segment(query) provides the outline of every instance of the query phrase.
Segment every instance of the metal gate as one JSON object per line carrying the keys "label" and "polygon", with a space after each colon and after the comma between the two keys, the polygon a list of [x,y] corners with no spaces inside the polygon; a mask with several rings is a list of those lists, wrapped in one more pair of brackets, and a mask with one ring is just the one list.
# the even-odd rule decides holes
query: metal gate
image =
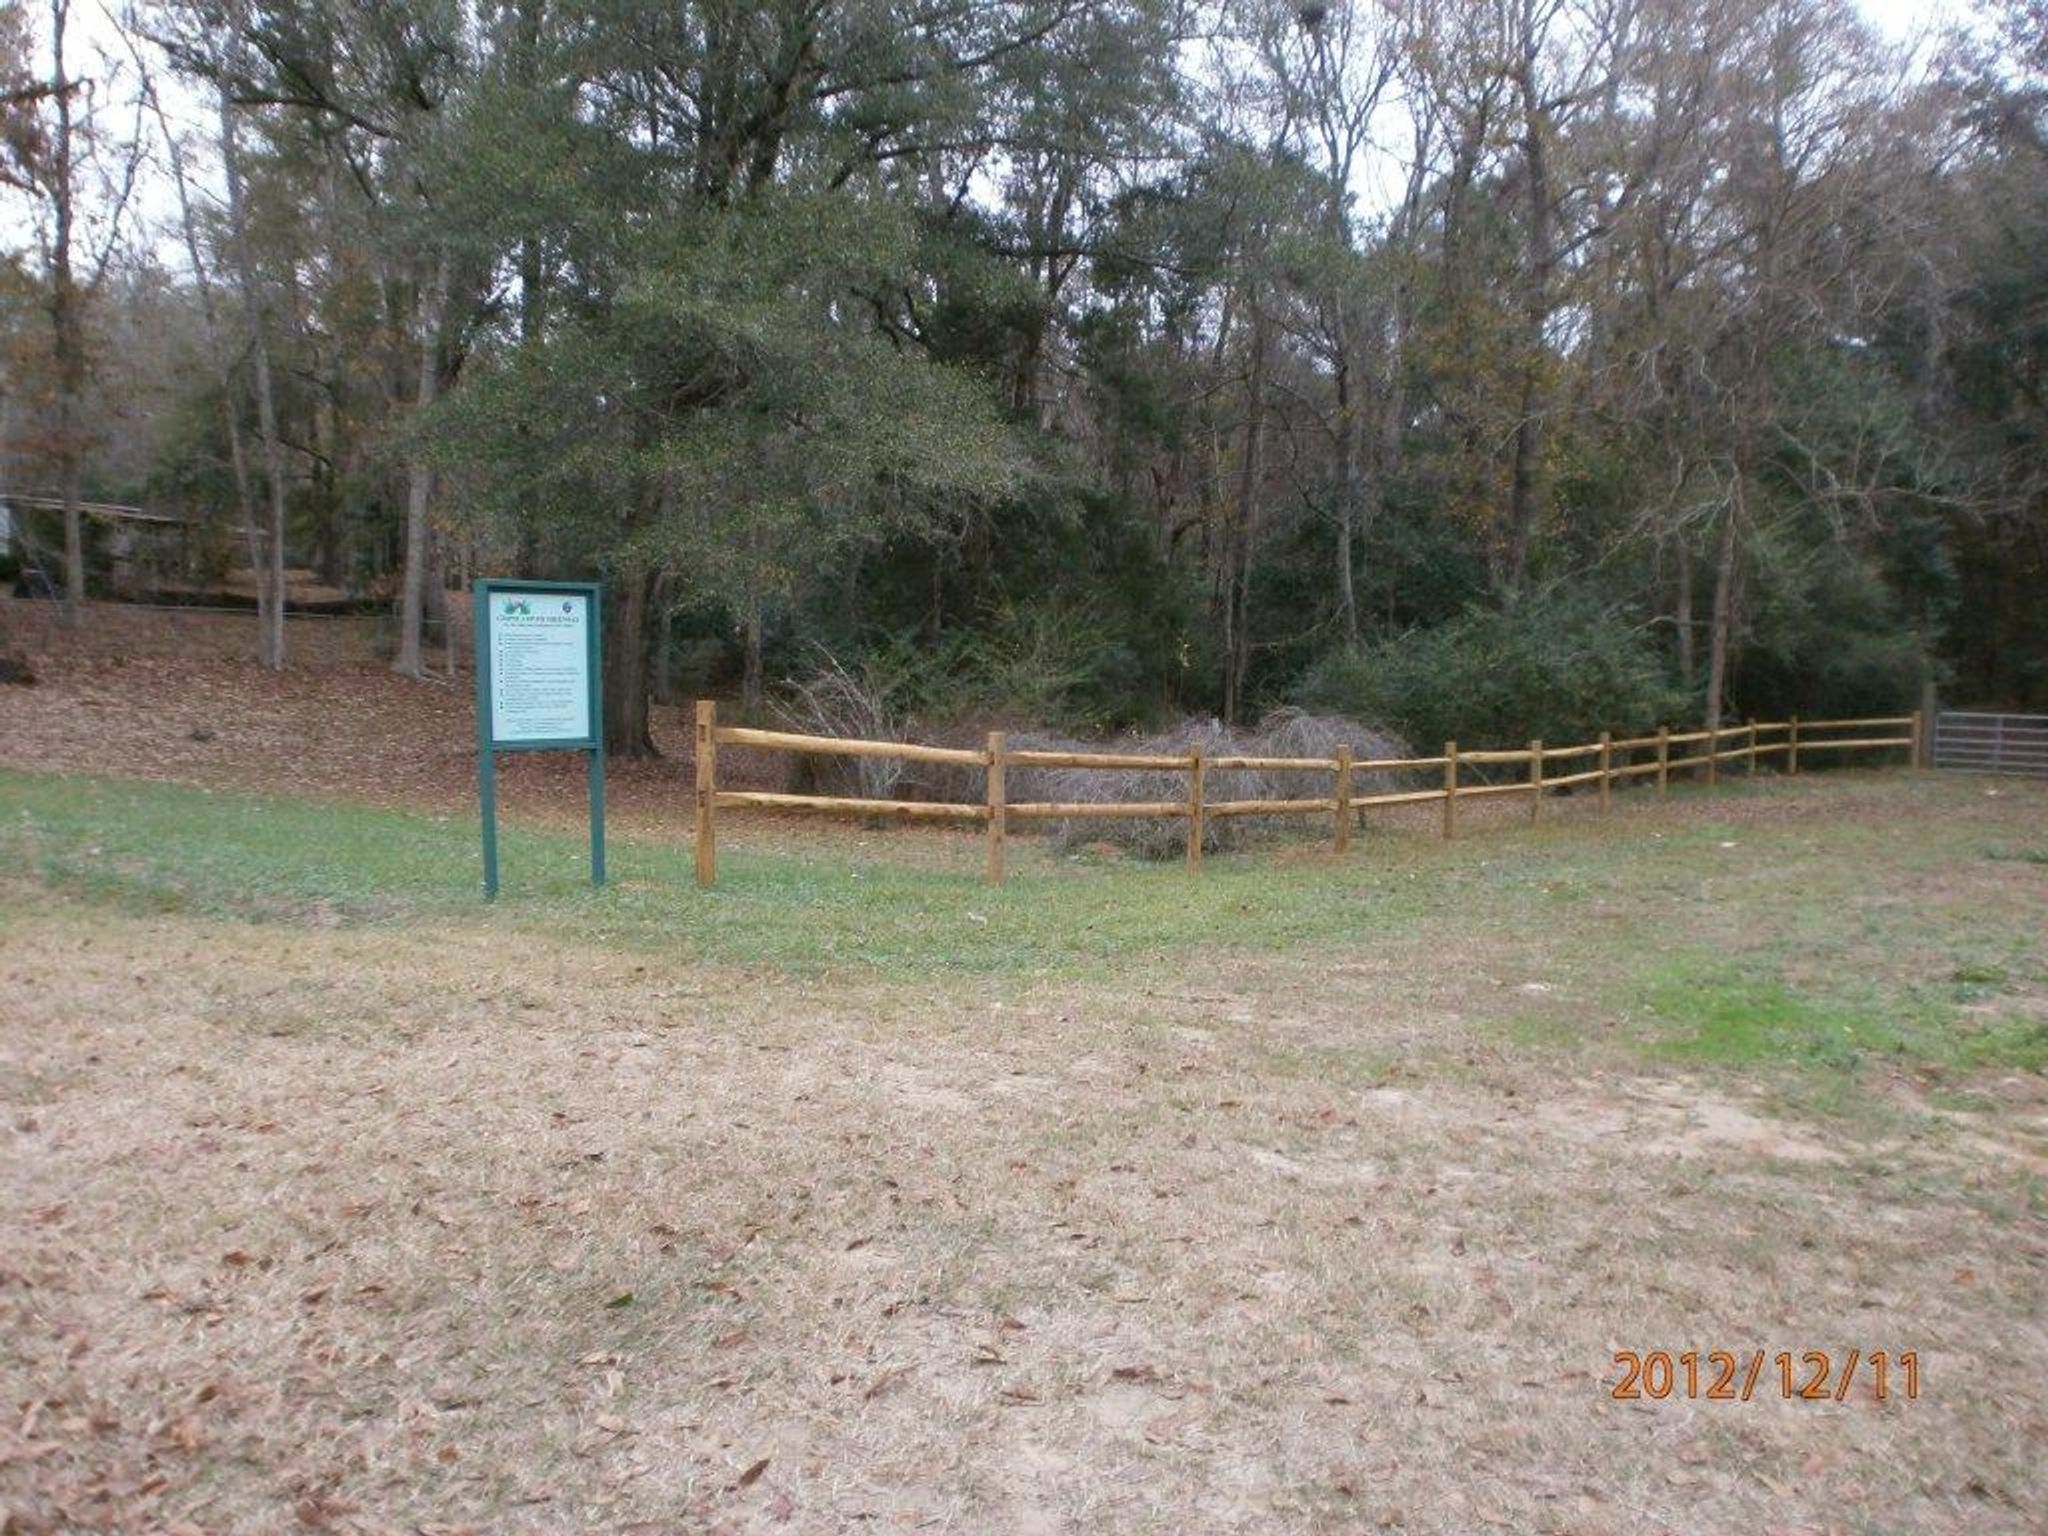
{"label": "metal gate", "polygon": [[1936,714],[1931,758],[1935,768],[2048,778],[2048,715],[1944,711]]}

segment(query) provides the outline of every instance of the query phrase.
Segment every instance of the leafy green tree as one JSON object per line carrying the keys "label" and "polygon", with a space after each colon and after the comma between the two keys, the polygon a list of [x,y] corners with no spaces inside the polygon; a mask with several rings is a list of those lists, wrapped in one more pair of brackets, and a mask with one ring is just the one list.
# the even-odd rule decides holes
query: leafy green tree
{"label": "leafy green tree", "polygon": [[766,191],[737,207],[654,227],[624,251],[616,302],[551,326],[543,340],[483,360],[433,423],[434,450],[482,514],[516,526],[527,517],[551,567],[599,570],[615,591],[607,695],[608,737],[616,751],[647,750],[646,705],[655,582],[669,576],[687,593],[728,603],[743,627],[749,709],[760,704],[763,619],[770,605],[792,601],[814,568],[905,529],[933,526],[954,502],[1003,495],[1021,468],[982,383],[897,346],[873,320],[869,296],[905,282],[909,242],[899,221],[850,191],[801,194]]}

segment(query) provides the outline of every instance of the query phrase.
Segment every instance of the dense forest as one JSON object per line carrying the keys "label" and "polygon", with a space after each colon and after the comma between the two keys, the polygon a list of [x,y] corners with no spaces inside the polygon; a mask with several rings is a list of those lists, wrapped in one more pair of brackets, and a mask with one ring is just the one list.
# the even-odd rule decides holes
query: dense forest
{"label": "dense forest", "polygon": [[607,583],[607,737],[615,752],[647,750],[649,696],[715,688],[757,713],[791,684],[834,679],[898,721],[1012,718],[1080,732],[1198,714],[1235,722],[1287,701],[1471,742],[1702,717],[1909,709],[1930,683],[1961,703],[2048,707],[2048,2],[2004,0],[1908,47],[1882,40],[1846,0],[159,0],[87,27],[69,0],[0,3],[0,442],[7,490],[39,492],[67,608],[93,593],[91,499],[175,511],[191,522],[182,559],[256,571],[262,660],[286,666],[285,568],[390,607],[400,672],[433,671],[432,616],[472,575],[599,576]]}

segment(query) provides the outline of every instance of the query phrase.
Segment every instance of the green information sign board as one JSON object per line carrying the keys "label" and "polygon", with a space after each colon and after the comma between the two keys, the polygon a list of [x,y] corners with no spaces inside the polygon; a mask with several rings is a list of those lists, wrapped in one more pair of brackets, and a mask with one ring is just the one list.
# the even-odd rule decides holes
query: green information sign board
{"label": "green information sign board", "polygon": [[473,600],[484,893],[488,900],[498,893],[496,754],[511,751],[569,750],[585,753],[588,763],[591,877],[596,886],[604,883],[604,764],[601,699],[601,584],[484,579],[473,584]]}

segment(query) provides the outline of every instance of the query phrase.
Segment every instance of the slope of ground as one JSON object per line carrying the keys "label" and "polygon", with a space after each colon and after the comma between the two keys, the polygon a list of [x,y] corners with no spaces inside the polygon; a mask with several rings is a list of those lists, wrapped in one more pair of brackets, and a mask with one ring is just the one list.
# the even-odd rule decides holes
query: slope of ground
{"label": "slope of ground", "polygon": [[[476,804],[475,715],[470,680],[416,682],[397,677],[374,652],[378,620],[356,617],[302,621],[293,632],[295,664],[280,676],[260,667],[252,656],[252,617],[93,605],[85,625],[69,634],[56,627],[44,604],[0,603],[0,633],[12,632],[29,652],[39,683],[0,694],[0,766],[133,776],[448,809]],[[504,770],[508,814],[552,820],[583,811],[583,764],[565,753],[508,757]],[[615,764],[609,782],[623,819],[647,821],[682,804],[686,764]],[[657,711],[656,736],[666,751],[686,751],[689,737],[675,710]]]}

